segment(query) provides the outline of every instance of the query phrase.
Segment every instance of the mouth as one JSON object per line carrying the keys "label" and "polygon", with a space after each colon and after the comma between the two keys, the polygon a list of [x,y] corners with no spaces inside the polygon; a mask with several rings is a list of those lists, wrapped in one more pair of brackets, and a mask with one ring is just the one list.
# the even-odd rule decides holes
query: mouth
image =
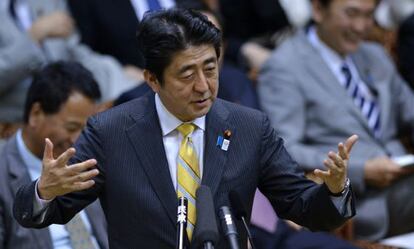
{"label": "mouth", "polygon": [[195,103],[200,104],[204,103],[210,98],[206,98],[204,99],[200,99],[202,100],[195,101]]}

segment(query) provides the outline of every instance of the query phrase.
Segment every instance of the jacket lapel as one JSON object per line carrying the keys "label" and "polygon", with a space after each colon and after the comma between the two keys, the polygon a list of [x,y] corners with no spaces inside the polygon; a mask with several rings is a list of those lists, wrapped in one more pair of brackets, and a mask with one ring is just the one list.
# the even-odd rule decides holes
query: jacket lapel
{"label": "jacket lapel", "polygon": [[218,146],[216,145],[217,143],[218,136],[223,136],[224,132],[227,130],[231,131],[233,138],[235,134],[235,128],[228,120],[229,113],[227,109],[221,104],[221,100],[217,99],[213,105],[212,108],[208,114],[207,118],[205,140],[205,151],[203,173],[202,184],[209,186],[212,192],[213,197],[217,190],[222,177],[225,164],[227,159],[227,155],[230,151],[232,147],[230,142],[230,144],[227,151],[223,150]]}
{"label": "jacket lapel", "polygon": [[172,182],[162,138],[161,129],[155,107],[154,94],[146,95],[146,99],[143,105],[137,107],[136,115],[132,117],[135,121],[135,124],[126,130],[130,142],[134,149],[149,179],[149,180],[173,225],[175,226],[177,196]]}

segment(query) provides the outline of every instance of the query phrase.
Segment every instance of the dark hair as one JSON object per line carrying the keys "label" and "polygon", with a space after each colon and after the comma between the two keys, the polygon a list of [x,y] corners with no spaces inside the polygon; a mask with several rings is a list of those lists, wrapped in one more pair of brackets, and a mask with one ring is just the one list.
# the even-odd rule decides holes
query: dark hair
{"label": "dark hair", "polygon": [[57,113],[73,92],[78,92],[91,99],[96,101],[100,99],[101,93],[99,87],[92,74],[80,64],[75,62],[65,62],[64,61],[53,63],[48,65],[36,73],[33,78],[32,82],[27,94],[24,112],[24,122],[27,123],[31,109],[34,103],[38,102],[45,113],[50,114]]}
{"label": "dark hair", "polygon": [[202,14],[196,11],[185,9],[174,8],[174,9],[163,10],[146,13],[142,21],[139,26],[137,34],[139,49],[143,55],[144,59],[144,68],[154,73],[162,85],[163,83],[163,73],[165,69],[170,63],[174,54],[187,48],[192,45],[213,45],[218,59],[220,57],[221,37],[221,32]]}
{"label": "dark hair", "polygon": [[319,2],[323,7],[327,7],[331,4],[332,0],[311,0],[311,2],[314,1],[319,1]]}

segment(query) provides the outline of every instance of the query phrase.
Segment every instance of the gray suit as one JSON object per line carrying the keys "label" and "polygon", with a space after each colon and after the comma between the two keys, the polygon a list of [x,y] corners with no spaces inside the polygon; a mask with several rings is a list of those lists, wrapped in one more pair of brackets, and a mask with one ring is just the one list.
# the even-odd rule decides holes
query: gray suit
{"label": "gray suit", "polygon": [[[326,153],[336,145],[338,141],[342,141],[352,134],[359,134],[359,140],[353,149],[349,167],[349,175],[358,197],[356,223],[355,227],[358,235],[365,238],[377,239],[384,236],[389,231],[388,223],[393,211],[387,203],[388,195],[394,195],[392,188],[386,191],[375,190],[365,185],[364,180],[364,165],[367,160],[376,157],[390,155],[394,156],[407,154],[397,136],[401,124],[409,125],[414,129],[414,95],[398,74],[392,62],[380,46],[370,43],[363,43],[357,52],[351,55],[362,79],[374,92],[378,93],[378,99],[381,112],[381,127],[382,133],[379,139],[375,138],[365,118],[318,53],[309,42],[304,32],[301,31],[281,45],[272,55],[262,69],[259,78],[259,86],[258,90],[263,108],[268,114],[273,126],[287,142],[287,149],[291,154],[306,171],[321,167]],[[393,207],[400,205],[404,196],[392,198],[398,200]],[[413,217],[414,212],[410,211],[407,218]],[[413,181],[413,179],[405,179],[404,181]],[[406,184],[398,184],[403,186],[410,187]],[[407,205],[414,205],[408,201]]]}
{"label": "gray suit", "polygon": [[[0,121],[7,122],[16,122],[22,119],[23,106],[26,94],[30,81],[26,80],[30,75],[34,71],[46,63],[61,60],[72,60],[80,62],[93,73],[100,86],[104,101],[116,98],[119,94],[135,85],[135,82],[125,77],[121,66],[113,58],[92,52],[89,48],[79,43],[79,38],[75,33],[66,39],[46,39],[40,47],[34,43],[26,32],[19,27],[14,19],[9,12],[9,0],[5,0],[0,2],[0,113]],[[64,0],[28,0],[33,20],[56,11],[66,11],[66,5]]]}
{"label": "gray suit", "polygon": [[[16,137],[14,135],[6,144],[0,158],[0,248],[5,249],[12,249],[16,248],[23,249],[52,249],[53,245],[48,228],[40,229],[27,229],[19,225],[12,215],[12,208],[16,192],[21,185],[31,182],[28,170],[19,153],[17,147]],[[86,212],[92,227],[94,235],[101,249],[108,248],[108,241],[106,229],[106,221],[102,210],[98,202],[95,202],[86,208]]]}

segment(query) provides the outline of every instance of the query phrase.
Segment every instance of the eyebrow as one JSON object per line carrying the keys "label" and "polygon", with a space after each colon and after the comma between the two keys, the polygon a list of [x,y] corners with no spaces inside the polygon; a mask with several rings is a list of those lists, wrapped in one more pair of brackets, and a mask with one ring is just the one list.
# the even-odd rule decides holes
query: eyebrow
{"label": "eyebrow", "polygon": [[[208,65],[206,64],[212,63],[217,61],[216,57],[212,56],[214,57],[211,57],[207,59],[203,62],[203,65]],[[182,68],[179,70],[179,74],[181,74],[188,70],[194,66],[194,64],[189,64],[191,65],[187,65]]]}

